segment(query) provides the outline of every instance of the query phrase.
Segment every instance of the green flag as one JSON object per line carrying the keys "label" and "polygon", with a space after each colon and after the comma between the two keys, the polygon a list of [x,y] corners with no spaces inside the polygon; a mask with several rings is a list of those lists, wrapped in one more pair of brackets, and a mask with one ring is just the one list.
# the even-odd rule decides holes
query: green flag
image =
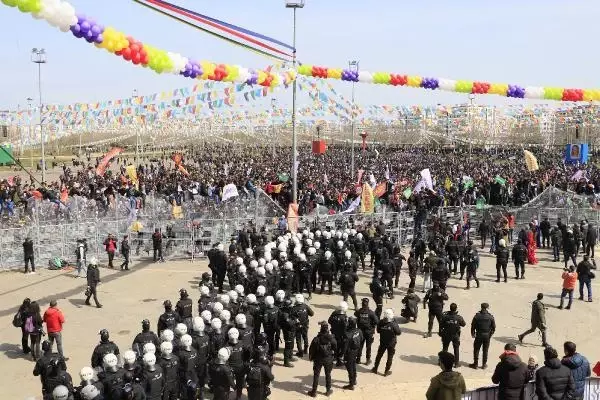
{"label": "green flag", "polygon": [[476,204],[476,209],[480,210],[484,208],[485,204],[486,203],[484,198],[482,197],[481,197],[477,199]]}
{"label": "green flag", "polygon": [[404,197],[407,199],[409,199],[411,197],[412,193],[412,189],[410,188],[406,188],[403,192]]}
{"label": "green flag", "polygon": [[503,178],[498,175],[495,178],[495,182],[503,186],[506,184],[506,179]]}
{"label": "green flag", "polygon": [[278,174],[278,180],[281,182],[288,182],[289,178],[289,174],[285,173],[282,173]]}

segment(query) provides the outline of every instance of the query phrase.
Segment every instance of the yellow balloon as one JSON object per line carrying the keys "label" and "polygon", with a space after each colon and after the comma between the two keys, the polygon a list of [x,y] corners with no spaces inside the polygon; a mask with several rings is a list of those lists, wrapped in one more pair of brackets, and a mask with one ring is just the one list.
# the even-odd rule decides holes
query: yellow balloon
{"label": "yellow balloon", "polygon": [[420,87],[422,80],[423,79],[419,76],[408,76],[407,82],[408,86],[413,87]]}

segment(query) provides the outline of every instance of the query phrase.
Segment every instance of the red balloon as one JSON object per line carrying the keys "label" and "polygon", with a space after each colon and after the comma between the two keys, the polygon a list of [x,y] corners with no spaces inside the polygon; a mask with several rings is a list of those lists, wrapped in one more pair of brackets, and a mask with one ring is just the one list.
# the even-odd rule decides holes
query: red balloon
{"label": "red balloon", "polygon": [[132,43],[129,47],[131,50],[132,51],[136,53],[140,51],[140,50],[139,46],[135,43],[133,45]]}
{"label": "red balloon", "polygon": [[134,63],[135,64],[139,64],[141,61],[141,57],[139,53],[138,52],[134,52],[132,56],[132,60]]}
{"label": "red balloon", "polygon": [[145,65],[144,66],[148,64],[149,61],[148,56],[146,53],[145,55],[143,55],[141,59],[141,63]]}
{"label": "red balloon", "polygon": [[130,48],[126,48],[121,51],[121,52],[124,58],[128,60],[130,60],[132,55],[132,52]]}
{"label": "red balloon", "polygon": [[121,56],[122,54],[122,50],[118,50],[120,51],[115,51],[115,54]]}

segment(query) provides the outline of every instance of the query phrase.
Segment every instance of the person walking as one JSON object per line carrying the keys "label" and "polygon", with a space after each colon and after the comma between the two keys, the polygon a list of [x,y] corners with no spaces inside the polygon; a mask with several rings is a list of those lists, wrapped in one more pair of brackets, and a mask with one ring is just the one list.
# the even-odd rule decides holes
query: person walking
{"label": "person walking", "polygon": [[466,393],[466,385],[463,376],[458,372],[452,370],[455,363],[455,357],[450,353],[442,351],[438,353],[438,364],[443,371],[431,379],[431,382],[426,393],[426,400],[461,400],[462,395]]}
{"label": "person walking", "polygon": [[552,400],[573,399],[575,392],[575,383],[570,369],[566,366],[561,364],[561,362],[558,358],[558,353],[553,347],[546,347],[544,351],[544,357],[545,359],[544,366],[537,370],[535,375],[536,389],[536,394],[539,400]]}
{"label": "person walking", "polygon": [[61,310],[57,306],[57,301],[53,298],[50,302],[50,307],[44,312],[43,321],[46,325],[46,329],[47,331],[51,350],[56,340],[58,354],[64,359],[68,361],[64,356],[63,350],[62,335],[63,326],[65,322],[65,318]]}
{"label": "person walking", "polygon": [[569,301],[566,307],[567,311],[571,308],[575,286],[578,279],[578,275],[575,270],[575,266],[571,265],[568,269],[565,268],[562,274],[563,284],[560,303],[559,307],[562,311],[565,297],[569,296]]}
{"label": "person walking", "polygon": [[509,256],[509,251],[506,247],[505,239],[500,239],[498,243],[498,247],[495,251],[496,259],[496,270],[497,276],[496,283],[500,282],[501,278],[501,272],[502,272],[505,284],[507,281],[507,267]]}
{"label": "person walking", "polygon": [[481,309],[474,317],[471,324],[471,334],[474,339],[474,362],[468,366],[475,370],[478,366],[478,361],[480,349],[482,349],[482,370],[487,368],[488,351],[491,337],[492,337],[496,329],[495,320],[492,314],[488,312],[489,307],[489,303],[481,303]]}
{"label": "person walking", "polygon": [[529,382],[528,366],[520,358],[516,351],[516,346],[510,343],[505,345],[504,351],[500,356],[500,361],[497,365],[491,379],[493,383],[499,385],[498,399],[507,400],[525,400],[525,385]]}
{"label": "person walking", "polygon": [[587,379],[591,376],[591,372],[590,365],[587,359],[576,351],[576,344],[570,341],[564,342],[564,356],[561,361],[562,364],[570,369],[572,377],[574,381],[575,389],[574,397],[571,399],[578,400],[583,400],[585,389]]}
{"label": "person walking", "polygon": [[152,235],[153,254],[153,258],[154,262],[164,262],[162,246],[163,236],[159,228],[155,228],[155,232]]}
{"label": "person walking", "polygon": [[377,372],[379,365],[384,353],[387,351],[387,359],[385,369],[385,376],[388,376],[392,374],[391,368],[397,342],[397,338],[401,333],[400,327],[394,319],[394,314],[392,309],[386,309],[384,313],[384,317],[380,320],[377,327],[377,331],[380,335],[380,342],[377,353],[374,366],[370,372],[377,374]]}
{"label": "person walking", "polygon": [[131,250],[128,238],[128,235],[124,235],[123,239],[121,242],[121,253],[124,259],[124,260],[120,267],[121,270],[129,270],[130,254],[130,250]]}
{"label": "person walking", "polygon": [[459,367],[460,341],[461,328],[466,326],[466,323],[463,317],[458,314],[456,302],[450,305],[450,310],[444,313],[441,320],[439,334],[442,340],[442,352],[448,352],[449,344],[452,343],[454,355],[454,367]]}
{"label": "person walking", "polygon": [[531,328],[518,336],[519,342],[523,342],[524,337],[532,333],[537,329],[539,329],[541,334],[542,342],[542,346],[547,347],[546,332],[547,327],[546,324],[545,312],[546,308],[543,302],[543,293],[537,293],[537,299],[532,303],[531,318]]}
{"label": "person walking", "polygon": [[43,334],[43,318],[42,318],[39,304],[34,300],[30,305],[30,314],[28,318],[25,322],[25,327],[28,332],[30,336],[31,345],[30,345],[33,361],[37,361],[41,356],[41,350],[40,348],[41,338]]}
{"label": "person walking", "polygon": [[31,301],[29,298],[25,298],[19,308],[13,319],[13,326],[21,328],[22,336],[21,338],[22,350],[24,354],[29,354],[31,351],[29,344],[29,332],[26,331],[25,327],[25,323],[30,314]]}
{"label": "person walking", "polygon": [[578,264],[577,267],[576,272],[578,276],[579,286],[579,300],[584,300],[583,290],[585,285],[587,289],[587,301],[592,303],[592,296],[591,279],[595,277],[594,273],[592,272],[593,266],[589,260],[589,256],[585,254],[583,261]]}
{"label": "person walking", "polygon": [[[35,269],[34,252],[33,241],[28,236],[23,243],[23,247],[24,257],[25,268],[24,273],[27,274],[35,274]],[[31,265],[31,271],[29,271],[29,265]]]}
{"label": "person walking", "polygon": [[114,269],[114,267],[113,263],[114,257],[117,247],[117,242],[113,235],[111,234],[110,233],[103,243],[108,257],[108,267],[112,269]]}
{"label": "person walking", "polygon": [[525,262],[527,258],[527,248],[522,244],[521,240],[518,240],[517,244],[513,247],[512,252],[512,260],[514,264],[515,270],[515,279],[525,279]]}
{"label": "person walking", "polygon": [[326,396],[330,396],[333,392],[331,388],[332,383],[331,374],[333,367],[334,354],[336,353],[337,343],[333,336],[329,331],[329,325],[325,322],[321,322],[321,326],[319,334],[313,339],[309,348],[309,360],[313,362],[313,378],[312,389],[307,393],[311,397],[316,397],[319,378],[321,370],[324,368],[326,381]]}
{"label": "person walking", "polygon": [[93,257],[87,271],[87,282],[86,297],[85,304],[90,306],[90,299],[92,295],[95,302],[97,308],[102,308],[102,306],[99,302],[97,296],[97,286],[100,282],[100,275],[96,259]]}

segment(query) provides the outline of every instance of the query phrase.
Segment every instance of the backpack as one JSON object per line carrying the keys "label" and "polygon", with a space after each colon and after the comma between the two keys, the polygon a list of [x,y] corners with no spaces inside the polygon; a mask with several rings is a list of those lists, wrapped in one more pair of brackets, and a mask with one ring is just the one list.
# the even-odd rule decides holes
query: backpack
{"label": "backpack", "polygon": [[17,328],[23,327],[23,323],[22,314],[20,310],[14,315],[12,323],[14,327],[19,327]]}
{"label": "backpack", "polygon": [[360,335],[360,331],[358,330],[356,330],[352,335],[351,339],[349,343],[349,348],[353,350],[356,350],[360,349],[361,340]]}
{"label": "backpack", "polygon": [[248,386],[255,386],[253,387],[261,386],[262,377],[262,373],[260,368],[257,366],[251,366],[247,375],[246,380]]}
{"label": "backpack", "polygon": [[35,329],[33,322],[33,316],[29,316],[26,320],[24,326],[24,328],[25,332],[29,333],[33,333]]}

